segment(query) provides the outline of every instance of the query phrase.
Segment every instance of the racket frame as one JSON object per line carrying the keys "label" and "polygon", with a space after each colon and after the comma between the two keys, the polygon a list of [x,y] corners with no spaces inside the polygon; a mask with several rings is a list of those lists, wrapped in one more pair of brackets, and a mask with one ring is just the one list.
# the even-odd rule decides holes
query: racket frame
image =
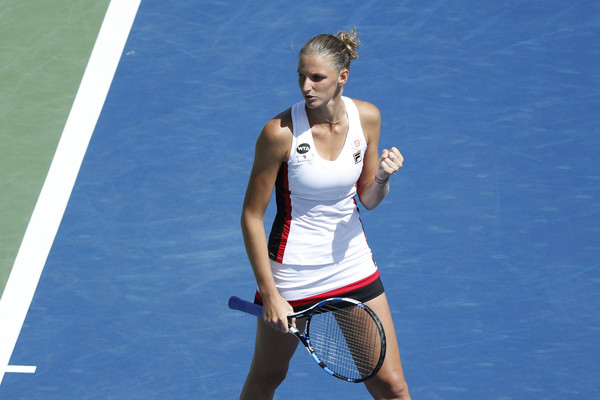
{"label": "racket frame", "polygon": [[[360,378],[353,378],[344,376],[332,370],[319,358],[314,349],[310,338],[310,334],[306,335],[294,326],[289,324],[289,333],[293,334],[303,345],[316,363],[325,371],[336,378],[349,382],[358,383],[366,381],[376,375],[383,363],[386,351],[386,341],[385,332],[382,324],[377,315],[365,304],[350,298],[334,297],[323,300],[304,310],[289,314],[287,318],[306,318],[306,325],[304,332],[310,331],[310,320],[312,316],[324,312],[330,312],[333,310],[325,310],[326,306],[337,303],[351,303],[347,307],[357,306],[366,311],[376,324],[380,339],[380,355],[377,363],[374,369],[367,375]],[[262,318],[263,314],[262,306],[247,301],[233,295],[229,300],[229,308],[241,311]]]}

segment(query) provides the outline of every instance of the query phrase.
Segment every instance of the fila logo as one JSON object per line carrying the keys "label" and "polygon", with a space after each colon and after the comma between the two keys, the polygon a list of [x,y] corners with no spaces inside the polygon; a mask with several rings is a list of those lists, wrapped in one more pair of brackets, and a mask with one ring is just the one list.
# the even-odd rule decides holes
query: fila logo
{"label": "fila logo", "polygon": [[353,157],[354,157],[355,164],[357,164],[361,162],[362,160],[362,155],[360,151],[359,151],[355,153]]}
{"label": "fila logo", "polygon": [[307,143],[303,143],[299,145],[298,145],[296,150],[299,154],[303,154],[307,153],[310,149],[310,145]]}

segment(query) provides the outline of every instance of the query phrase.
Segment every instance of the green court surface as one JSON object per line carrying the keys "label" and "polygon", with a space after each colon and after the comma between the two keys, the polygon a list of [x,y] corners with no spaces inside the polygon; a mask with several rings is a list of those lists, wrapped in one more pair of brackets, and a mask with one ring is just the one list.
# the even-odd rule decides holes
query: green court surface
{"label": "green court surface", "polygon": [[0,190],[2,194],[0,198],[0,297],[3,292],[25,231],[48,170],[82,77],[108,5],[110,0],[3,0],[0,5],[0,79],[2,90],[0,97]]}

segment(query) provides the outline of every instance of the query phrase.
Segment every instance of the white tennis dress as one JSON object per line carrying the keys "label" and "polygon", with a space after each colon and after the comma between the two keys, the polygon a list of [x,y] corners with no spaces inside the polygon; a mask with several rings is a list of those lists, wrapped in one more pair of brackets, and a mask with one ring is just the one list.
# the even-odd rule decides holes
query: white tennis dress
{"label": "white tennis dress", "polygon": [[357,284],[367,284],[379,276],[364,232],[355,197],[357,191],[356,183],[362,171],[364,154],[367,146],[356,105],[348,97],[343,97],[349,123],[349,128],[343,149],[336,160],[330,161],[320,157],[314,143],[303,101],[292,106],[293,138],[289,159],[281,165],[275,188],[276,192],[277,212],[269,238],[269,250],[272,271],[278,291],[287,300],[305,299],[324,293],[334,294],[342,288],[355,288]]}

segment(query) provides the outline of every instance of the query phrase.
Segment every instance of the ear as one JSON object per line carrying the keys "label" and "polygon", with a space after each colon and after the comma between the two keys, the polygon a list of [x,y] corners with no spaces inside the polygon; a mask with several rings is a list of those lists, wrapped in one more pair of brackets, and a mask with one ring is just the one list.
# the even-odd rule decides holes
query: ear
{"label": "ear", "polygon": [[349,70],[346,68],[345,68],[340,71],[340,72],[338,80],[338,84],[343,86],[344,85],[345,85],[348,80],[349,76]]}

